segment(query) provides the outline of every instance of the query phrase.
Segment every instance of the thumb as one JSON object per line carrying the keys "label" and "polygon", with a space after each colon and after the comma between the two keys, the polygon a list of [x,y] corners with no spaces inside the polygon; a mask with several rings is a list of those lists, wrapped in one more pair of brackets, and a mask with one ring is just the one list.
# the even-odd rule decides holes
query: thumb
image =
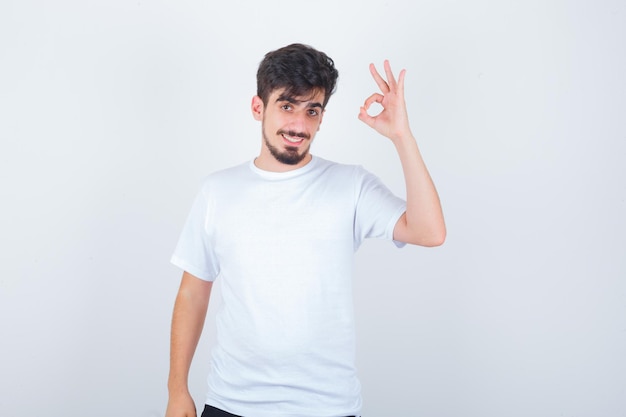
{"label": "thumb", "polygon": [[372,128],[375,121],[375,118],[369,115],[367,112],[366,108],[363,106],[361,106],[358,118],[360,120]]}

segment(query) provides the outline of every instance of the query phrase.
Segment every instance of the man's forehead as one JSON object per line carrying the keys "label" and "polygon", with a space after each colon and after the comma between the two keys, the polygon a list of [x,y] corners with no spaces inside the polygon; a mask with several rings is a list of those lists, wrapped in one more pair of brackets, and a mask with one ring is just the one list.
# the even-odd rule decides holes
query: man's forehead
{"label": "man's forehead", "polygon": [[276,102],[285,101],[296,104],[304,103],[307,104],[322,104],[324,97],[324,92],[317,89],[313,90],[308,94],[303,95],[299,96],[295,96],[285,89],[275,90],[272,94],[274,97]]}

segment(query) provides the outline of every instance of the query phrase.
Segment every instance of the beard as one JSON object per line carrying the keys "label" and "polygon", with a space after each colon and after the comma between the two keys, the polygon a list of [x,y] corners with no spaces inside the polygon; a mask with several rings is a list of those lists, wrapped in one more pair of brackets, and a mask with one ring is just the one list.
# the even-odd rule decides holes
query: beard
{"label": "beard", "polygon": [[[265,129],[263,129],[263,135],[264,141],[271,155],[279,162],[289,165],[296,165],[302,161],[308,154],[310,145],[308,143],[302,150],[300,154],[299,147],[291,146],[286,146],[284,151],[279,150],[279,149],[271,144],[265,132]],[[291,132],[284,132],[294,136],[302,136]],[[279,135],[283,132],[280,131],[276,133]]]}

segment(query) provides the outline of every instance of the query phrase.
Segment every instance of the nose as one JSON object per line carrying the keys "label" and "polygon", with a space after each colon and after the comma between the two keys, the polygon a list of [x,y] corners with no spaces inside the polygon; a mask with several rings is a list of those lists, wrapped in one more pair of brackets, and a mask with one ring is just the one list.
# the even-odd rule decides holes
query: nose
{"label": "nose", "polygon": [[307,133],[309,129],[308,130],[308,125],[310,121],[306,114],[298,112],[291,115],[291,116],[286,127],[288,130],[294,133]]}

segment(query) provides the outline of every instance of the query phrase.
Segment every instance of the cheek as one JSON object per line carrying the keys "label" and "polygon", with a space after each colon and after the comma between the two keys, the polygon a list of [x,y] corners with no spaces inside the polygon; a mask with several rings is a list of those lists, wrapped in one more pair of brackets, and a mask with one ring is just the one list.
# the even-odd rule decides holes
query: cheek
{"label": "cheek", "polygon": [[267,115],[269,116],[265,119],[265,126],[268,131],[274,132],[278,130],[281,122],[275,116],[271,116]]}
{"label": "cheek", "polygon": [[321,124],[321,120],[316,120],[313,124],[312,122],[311,130],[314,131],[319,131]]}

